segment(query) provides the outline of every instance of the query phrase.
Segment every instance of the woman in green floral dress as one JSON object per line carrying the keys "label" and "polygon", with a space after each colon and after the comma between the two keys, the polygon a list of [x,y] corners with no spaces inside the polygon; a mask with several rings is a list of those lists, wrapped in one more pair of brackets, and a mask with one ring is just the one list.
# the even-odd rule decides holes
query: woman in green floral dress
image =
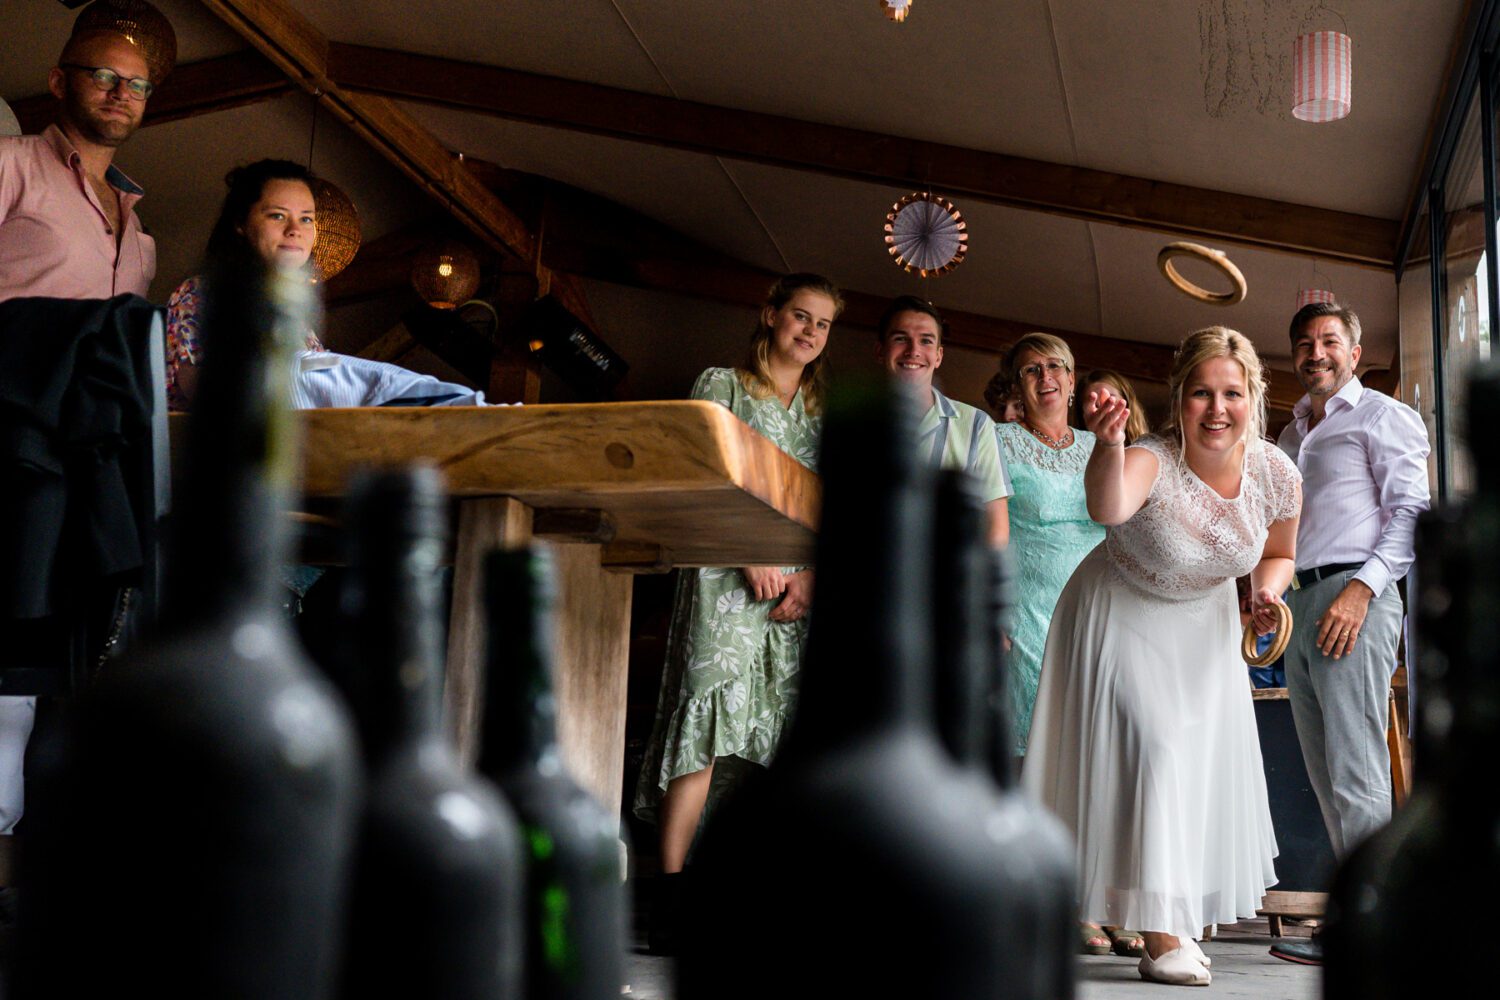
{"label": "woman in green floral dress", "polygon": [[[812,569],[763,567],[685,569],[679,577],[656,718],[635,801],[636,814],[658,822],[663,873],[682,870],[705,806],[716,765],[770,764],[795,698],[811,594]],[[837,289],[825,277],[793,273],[773,284],[742,368],[708,368],[697,380],[691,398],[720,403],[803,465],[815,468],[819,443],[827,332],[844,305]]]}

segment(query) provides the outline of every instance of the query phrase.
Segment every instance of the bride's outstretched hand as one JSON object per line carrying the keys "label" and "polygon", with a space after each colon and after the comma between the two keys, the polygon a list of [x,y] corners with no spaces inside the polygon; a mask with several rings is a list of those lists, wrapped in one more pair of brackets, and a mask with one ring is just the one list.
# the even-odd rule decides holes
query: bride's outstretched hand
{"label": "bride's outstretched hand", "polygon": [[1115,395],[1090,392],[1084,404],[1084,420],[1087,429],[1095,435],[1100,443],[1109,446],[1124,444],[1126,424],[1130,415],[1128,405],[1125,400]]}
{"label": "bride's outstretched hand", "polygon": [[1263,636],[1274,632],[1280,623],[1274,606],[1282,602],[1279,596],[1267,588],[1260,588],[1252,597],[1252,619],[1257,635]]}

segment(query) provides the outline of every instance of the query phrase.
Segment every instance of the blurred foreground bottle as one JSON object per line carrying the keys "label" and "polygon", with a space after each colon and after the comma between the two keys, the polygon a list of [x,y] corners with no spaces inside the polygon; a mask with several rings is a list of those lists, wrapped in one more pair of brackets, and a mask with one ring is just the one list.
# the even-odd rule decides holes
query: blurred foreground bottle
{"label": "blurred foreground bottle", "polygon": [[308,329],[311,291],[303,279],[253,268],[211,275],[205,326],[206,361],[190,429],[183,487],[174,498],[174,528],[166,575],[168,601],[160,638],[108,670],[76,706],[59,750],[60,772],[43,795],[23,864],[21,996],[95,997],[134,992],[160,998],[318,998],[330,995],[337,963],[338,933],[358,803],[359,770],[352,730],[342,706],[296,645],[277,600],[277,569],[286,553],[283,515],[301,457],[288,397],[295,351]]}
{"label": "blurred foreground bottle", "polygon": [[492,784],[461,769],[441,728],[440,577],[447,511],[441,477],[435,470],[418,468],[365,475],[352,488],[346,524],[352,541],[340,617],[348,630],[331,673],[353,707],[369,772],[367,800],[358,842],[341,994],[346,997],[400,996],[433,1000],[504,1000],[521,997],[523,870],[517,821]]}
{"label": "blurred foreground bottle", "polygon": [[1004,838],[992,830],[994,795],[960,770],[939,742],[933,725],[931,584],[934,519],[932,474],[919,463],[910,401],[888,386],[844,385],[828,402],[821,465],[825,486],[817,564],[819,577],[799,706],[778,759],[766,773],[725,803],[704,835],[679,963],[681,1000],[750,1000],[778,990],[818,997],[899,996],[978,998],[1008,996],[1016,985],[1015,943],[1002,935],[1019,921]]}
{"label": "blurred foreground bottle", "polygon": [[491,553],[486,566],[488,653],[481,751],[477,768],[498,784],[520,819],[526,870],[525,995],[532,1000],[616,1000],[625,982],[625,910],[618,821],[568,775],[557,740],[551,639],[553,590],[550,557],[537,548]]}
{"label": "blurred foreground bottle", "polygon": [[971,787],[971,800],[979,821],[1000,848],[997,874],[1009,883],[1006,892],[1013,904],[991,931],[1010,965],[1006,998],[1048,1000],[1074,995],[1075,883],[1070,837],[1059,822],[1016,787],[1006,697],[1003,633],[1010,614],[1006,555],[989,547],[986,536],[987,514],[972,477],[958,470],[939,472],[934,528],[933,640],[936,715],[939,738]]}
{"label": "blurred foreground bottle", "polygon": [[1329,1000],[1407,998],[1437,989],[1468,987],[1475,979],[1474,958],[1454,945],[1465,931],[1489,925],[1489,906],[1500,894],[1500,802],[1494,774],[1494,750],[1500,743],[1500,473],[1500,445],[1494,430],[1500,423],[1500,372],[1491,364],[1473,380],[1469,400],[1469,441],[1480,484],[1474,497],[1423,516],[1419,526],[1412,612],[1418,616],[1419,736],[1415,792],[1389,824],[1353,852],[1335,877],[1323,939],[1325,954],[1325,995]]}

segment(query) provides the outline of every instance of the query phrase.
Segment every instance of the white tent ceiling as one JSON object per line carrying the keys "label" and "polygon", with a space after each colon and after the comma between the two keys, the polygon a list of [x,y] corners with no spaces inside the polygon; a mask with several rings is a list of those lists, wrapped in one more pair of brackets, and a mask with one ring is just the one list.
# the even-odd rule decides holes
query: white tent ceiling
{"label": "white tent ceiling", "polygon": [[[1394,220],[1405,212],[1464,7],[1462,0],[1345,0],[1341,23],[1315,0],[1171,0],[1155,3],[1084,0],[922,0],[902,26],[886,21],[870,0],[704,2],[697,0],[441,0],[418,6],[396,0],[287,0],[329,39],[487,64],[693,101]],[[1300,285],[1329,285],[1365,318],[1367,362],[1385,363],[1396,348],[1397,301],[1390,271],[1321,261],[1263,250],[1226,247],[1248,279],[1250,296],[1230,310],[1202,306],[1173,291],[1155,273],[1156,250],[1176,236],[959,199],[972,231],[969,260],[948,276],[924,281],[894,268],[879,241],[884,214],[903,189],[407,102],[406,109],[451,149],[576,186],[619,202],[747,263],[764,268],[821,270],[849,288],[877,295],[919,292],[945,307],[1111,338],[1169,345],[1195,327],[1218,321],[1245,330],[1274,362],[1285,365],[1284,329]],[[117,161],[149,191],[141,210],[163,248],[157,296],[194,269],[230,165],[269,155],[307,157],[311,99],[299,94],[141,130]],[[369,239],[442,209],[324,113],[319,120],[315,167],[355,195]],[[1291,42],[1299,30],[1345,25],[1354,39],[1354,112],[1341,122],[1310,126],[1289,115]],[[54,0],[8,0],[2,13],[9,55],[0,65],[0,95],[13,102],[39,93],[74,16]],[[648,322],[625,306],[643,297],[601,293],[599,323],[651,357],[633,357],[638,388],[680,385],[694,367],[733,360],[661,348],[693,332],[652,323],[650,335],[624,327]],[[156,0],[177,28],[182,64],[241,50],[247,45],[195,0]],[[674,373],[666,379],[639,378],[658,363]],[[364,308],[359,322],[381,326],[378,312]]]}

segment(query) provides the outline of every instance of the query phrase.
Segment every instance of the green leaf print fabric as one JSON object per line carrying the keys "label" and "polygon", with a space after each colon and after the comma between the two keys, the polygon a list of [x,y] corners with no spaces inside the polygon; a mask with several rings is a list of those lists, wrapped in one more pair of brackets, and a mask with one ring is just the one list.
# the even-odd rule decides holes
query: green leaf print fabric
{"label": "green leaf print fabric", "polygon": [[1007,686],[1017,755],[1025,753],[1051,616],[1064,586],[1081,560],[1105,538],[1105,529],[1088,517],[1083,474],[1097,439],[1086,430],[1074,430],[1074,442],[1066,449],[1053,449],[1038,440],[1018,423],[998,424],[996,430],[1014,491],[1007,504],[1010,523],[1010,552],[1015,580]]}
{"label": "green leaf print fabric", "polygon": [[[662,793],[672,779],[704,769],[717,758],[737,758],[763,766],[770,764],[796,697],[797,677],[805,644],[807,619],[789,623],[770,622],[767,616],[781,600],[756,601],[740,568],[704,568],[679,572],[655,724],[637,788],[634,810],[642,818],[653,819]],[[822,418],[806,414],[800,389],[787,409],[776,398],[754,399],[733,368],[713,368],[701,374],[694,387],[691,398],[719,403],[803,465],[815,469]]]}

